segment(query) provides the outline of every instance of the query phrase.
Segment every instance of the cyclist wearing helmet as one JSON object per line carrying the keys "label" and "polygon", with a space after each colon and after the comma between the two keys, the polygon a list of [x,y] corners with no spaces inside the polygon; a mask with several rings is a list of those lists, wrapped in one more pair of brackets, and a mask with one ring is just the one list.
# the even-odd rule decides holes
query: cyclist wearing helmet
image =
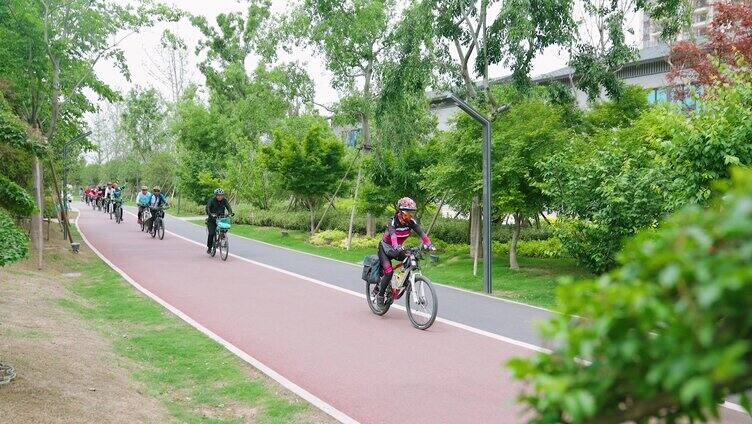
{"label": "cyclist wearing helmet", "polygon": [[216,219],[218,215],[226,215],[224,214],[234,215],[228,201],[225,197],[224,189],[218,187],[214,192],[214,196],[209,200],[206,206],[206,212],[208,216],[206,220],[207,230],[208,228],[207,249],[207,253],[211,255],[211,251],[216,233],[217,224]]}
{"label": "cyclist wearing helmet", "polygon": [[430,240],[417,222],[413,217],[417,209],[415,201],[408,197],[403,197],[397,202],[395,215],[389,220],[381,242],[379,243],[378,254],[381,263],[383,274],[380,284],[377,296],[377,304],[379,308],[384,308],[384,296],[393,274],[393,270],[391,260],[404,260],[406,256],[402,245],[413,231],[420,237],[424,247],[433,250],[434,248]]}
{"label": "cyclist wearing helmet", "polygon": [[141,190],[136,199],[136,202],[138,206],[138,223],[141,224],[143,210],[148,206],[152,196],[148,189],[146,185],[141,186]]}
{"label": "cyclist wearing helmet", "polygon": [[148,231],[151,231],[152,224],[155,216],[162,213],[161,207],[169,204],[166,198],[162,192],[159,186],[153,186],[152,193],[148,200],[147,205],[150,209],[151,217],[145,222]]}

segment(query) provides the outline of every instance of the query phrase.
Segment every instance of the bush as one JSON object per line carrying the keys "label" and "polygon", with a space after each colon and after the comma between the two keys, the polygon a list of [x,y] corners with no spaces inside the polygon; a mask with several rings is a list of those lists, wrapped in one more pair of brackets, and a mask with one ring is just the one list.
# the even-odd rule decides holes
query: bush
{"label": "bush", "polygon": [[26,257],[28,250],[28,239],[24,231],[19,227],[15,223],[8,213],[4,210],[0,208],[0,243],[3,247],[0,251],[0,267],[20,260]]}
{"label": "bush", "polygon": [[510,364],[516,378],[525,380],[525,391],[519,399],[533,410],[532,423],[608,422],[705,422],[719,417],[719,408],[726,397],[742,394],[741,404],[749,407],[748,393],[752,386],[752,275],[752,170],[744,173],[734,172],[734,188],[718,199],[710,209],[692,205],[675,214],[657,229],[641,233],[627,245],[619,259],[623,266],[597,279],[562,285],[556,290],[560,314],[543,325],[543,335],[555,348],[551,353],[513,360]]}
{"label": "bush", "polygon": [[[554,237],[544,240],[519,240],[517,244],[517,252],[519,256],[534,258],[562,258],[567,256],[562,243],[558,238]],[[502,242],[495,241],[491,244],[494,255],[508,255],[510,242]]]}
{"label": "bush", "polygon": [[591,272],[599,274],[615,267],[617,254],[621,250],[623,239],[629,235],[624,229],[606,226],[589,220],[569,219],[561,219],[557,222],[556,231],[557,237],[571,257]]}
{"label": "bush", "polygon": [[343,231],[337,230],[326,230],[313,235],[309,239],[309,243],[319,246],[331,246],[333,245],[338,246],[344,241],[346,241],[347,233]]}

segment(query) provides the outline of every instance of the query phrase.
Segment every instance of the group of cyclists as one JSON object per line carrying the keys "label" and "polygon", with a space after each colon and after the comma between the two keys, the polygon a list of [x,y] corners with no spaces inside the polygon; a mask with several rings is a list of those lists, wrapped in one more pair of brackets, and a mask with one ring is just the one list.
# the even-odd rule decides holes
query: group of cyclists
{"label": "group of cyclists", "polygon": [[[86,203],[100,210],[113,213],[122,206],[122,196],[127,184],[119,185],[117,181],[113,182],[109,182],[105,185],[91,185],[83,188],[82,193]],[[154,186],[151,191],[144,184],[141,188],[136,200],[138,207],[138,224],[141,225],[144,210],[148,208],[150,211],[149,218],[143,222],[145,228],[150,231],[155,217],[159,216],[163,213],[162,209],[169,204],[165,196],[161,191],[160,186]]]}
{"label": "group of cyclists", "polygon": [[[150,233],[155,217],[163,217],[163,209],[170,204],[159,186],[154,186],[151,190],[145,185],[140,187],[140,191],[136,197],[136,203],[138,207],[138,223]],[[114,208],[122,206],[122,195],[126,185],[119,185],[117,181],[101,185],[90,185],[80,190],[84,201],[95,208],[109,212]],[[208,232],[207,243],[207,253],[211,255],[217,229],[217,218],[223,216],[230,216],[234,214],[222,188],[217,188],[205,208],[207,216],[206,224]],[[142,222],[144,212],[148,209],[147,219]]]}
{"label": "group of cyclists", "polygon": [[[422,250],[435,250],[433,244],[414,217],[417,210],[416,202],[408,197],[403,197],[396,202],[394,215],[389,218],[382,238],[377,248],[377,254],[373,258],[373,262],[380,271],[375,280],[366,285],[367,296],[372,300],[376,313],[383,314],[395,298],[401,296],[401,291],[393,287],[391,292],[387,293],[387,289],[394,284],[393,277],[395,269],[391,261],[403,262],[414,253],[414,249],[405,249],[403,244],[413,232],[420,238]],[[207,254],[214,256],[218,244],[220,252],[226,237],[218,237],[218,223],[225,224],[222,220],[234,214],[222,188],[216,188],[205,206],[207,234]],[[146,228],[150,234],[156,217],[163,218],[164,208],[169,206],[169,202],[159,186],[154,186],[151,191],[145,186],[141,186],[136,201],[138,208],[138,222],[142,229]],[[86,203],[109,211],[110,205],[122,206],[122,193],[126,185],[120,186],[116,181],[99,186],[88,186],[82,190]],[[424,329],[431,325],[436,315],[435,308],[435,294],[425,278],[418,276],[418,281],[421,285],[420,296],[411,288],[412,295],[421,307],[425,302],[424,287],[428,287],[434,300],[434,308],[429,321],[424,325],[413,324],[419,328]],[[223,236],[229,226],[220,228]],[[228,250],[225,243],[224,250]],[[227,256],[225,251],[223,259]],[[142,222],[143,217],[147,218]]]}

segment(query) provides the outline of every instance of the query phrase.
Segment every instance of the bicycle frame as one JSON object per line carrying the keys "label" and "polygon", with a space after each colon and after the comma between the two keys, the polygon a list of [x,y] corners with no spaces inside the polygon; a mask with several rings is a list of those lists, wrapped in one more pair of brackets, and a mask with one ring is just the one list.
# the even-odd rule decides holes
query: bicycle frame
{"label": "bicycle frame", "polygon": [[[414,286],[416,276],[422,275],[419,265],[420,255],[419,249],[409,249],[405,259],[394,267],[394,272],[401,268],[404,270],[403,274],[399,277],[395,288],[394,279],[391,283],[391,291],[393,300],[397,300],[401,298],[408,286],[412,289]],[[413,292],[413,296],[416,296],[414,290],[410,290]]]}

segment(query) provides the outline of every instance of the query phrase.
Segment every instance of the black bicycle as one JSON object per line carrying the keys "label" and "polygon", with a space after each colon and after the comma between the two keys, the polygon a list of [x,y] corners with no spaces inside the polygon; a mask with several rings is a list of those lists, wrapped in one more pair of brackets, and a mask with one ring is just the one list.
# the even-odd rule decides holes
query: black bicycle
{"label": "black bicycle", "polygon": [[113,199],[112,201],[113,205],[115,220],[116,223],[119,224],[123,221],[123,215],[122,200],[120,199]]}
{"label": "black bicycle", "polygon": [[423,247],[414,247],[406,250],[407,255],[403,261],[395,266],[391,282],[385,294],[385,308],[379,308],[376,299],[378,293],[381,273],[381,265],[377,258],[368,257],[364,263],[366,268],[363,273],[366,284],[366,297],[369,307],[373,313],[380,316],[386,314],[393,302],[406,295],[406,310],[413,327],[423,330],[429,328],[434,322],[437,316],[438,304],[436,293],[429,279],[421,274],[420,262],[423,258]]}
{"label": "black bicycle", "polygon": [[111,199],[106,197],[103,200],[103,212],[107,214],[109,214],[110,219],[114,218],[113,217],[112,215],[111,204]]}
{"label": "black bicycle", "polygon": [[164,239],[165,230],[164,221],[164,211],[165,207],[159,207],[155,208],[151,208],[152,222],[150,234],[153,239],[158,236],[160,240]]}

